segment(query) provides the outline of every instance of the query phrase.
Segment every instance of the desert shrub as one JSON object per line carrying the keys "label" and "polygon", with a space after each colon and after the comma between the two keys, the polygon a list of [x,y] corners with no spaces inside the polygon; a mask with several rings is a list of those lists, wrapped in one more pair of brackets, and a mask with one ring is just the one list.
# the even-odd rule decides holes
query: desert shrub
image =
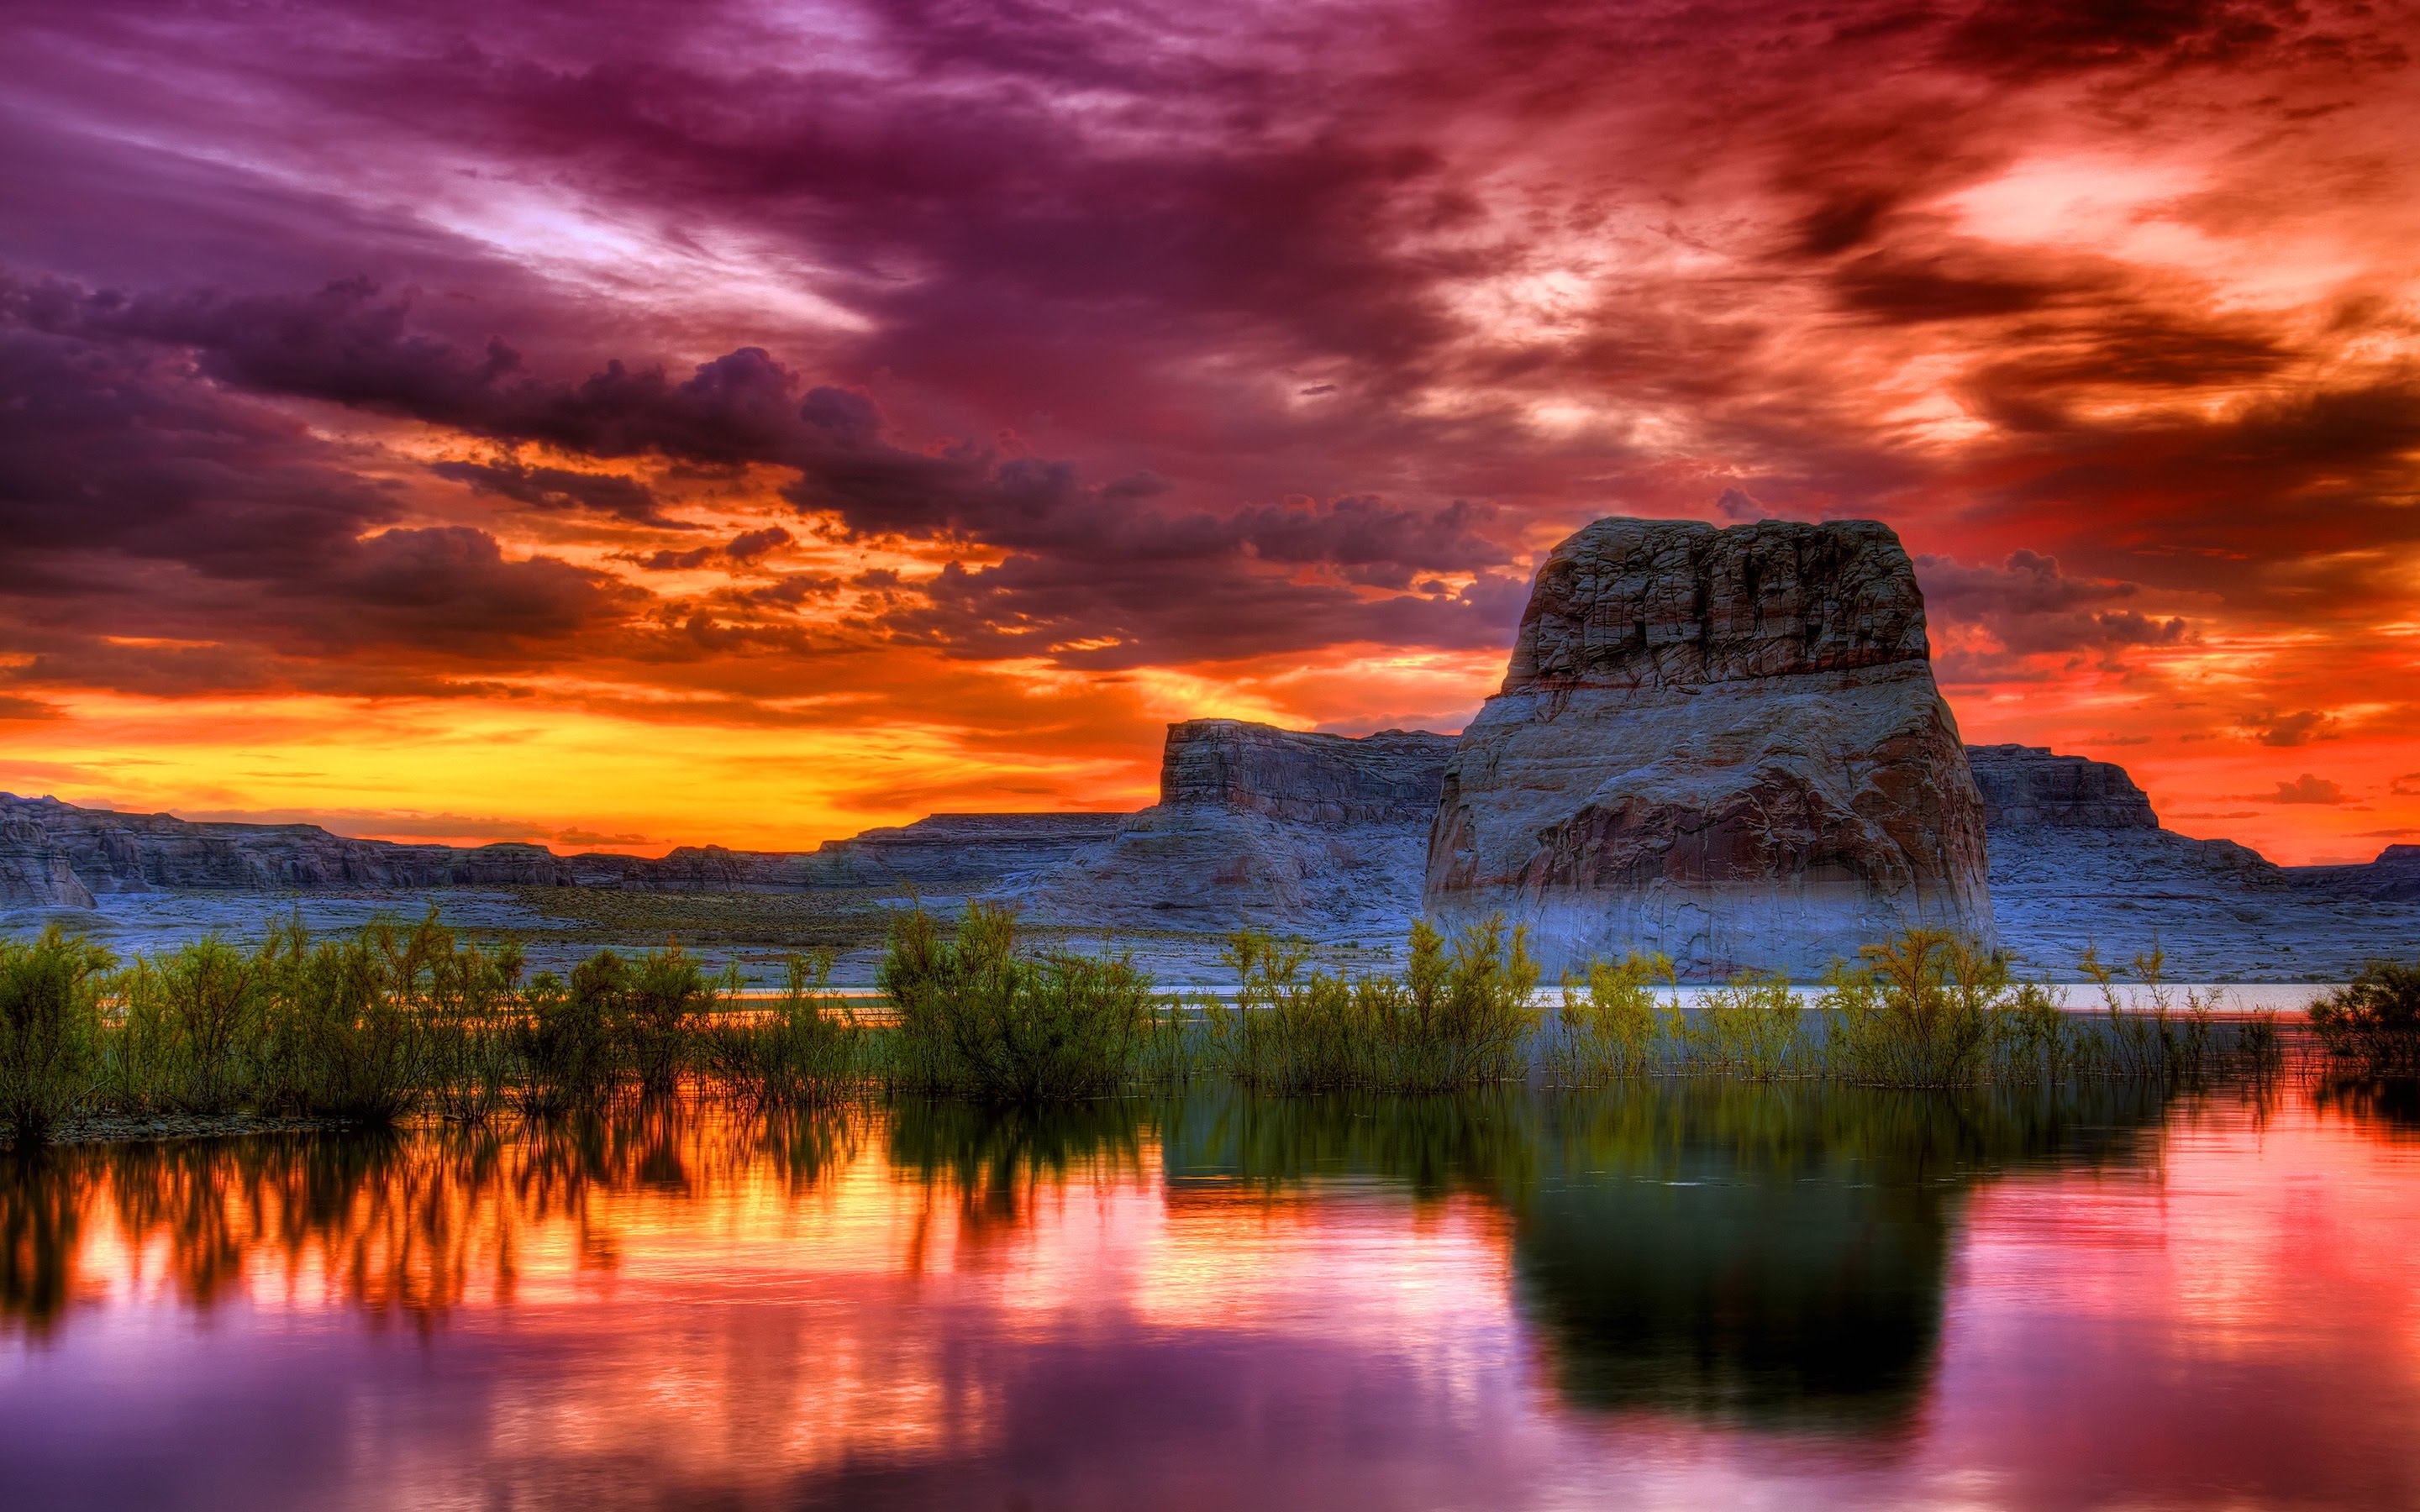
{"label": "desert shrub", "polygon": [[113,961],[105,949],[54,926],[31,942],[0,940],[0,1118],[21,1148],[42,1139],[93,1090],[101,1070],[101,981]]}
{"label": "desert shrub", "polygon": [[1497,916],[1465,929],[1449,949],[1441,934],[1425,921],[1414,922],[1407,967],[1401,978],[1369,974],[1349,979],[1304,969],[1309,953],[1300,946],[1249,933],[1233,937],[1225,958],[1242,981],[1235,1004],[1210,1011],[1207,1041],[1214,1062],[1245,1086],[1286,1093],[1351,1087],[1424,1092],[1469,1086],[1516,1072],[1539,1015],[1530,1001],[1539,972],[1527,951],[1526,933]]}
{"label": "desert shrub", "polygon": [[713,1079],[725,1089],[753,1103],[780,1106],[805,1106],[833,1102],[845,1094],[863,1065],[864,1031],[845,1000],[826,991],[833,961],[829,950],[789,957],[784,994],[761,1013],[733,1015],[706,1030],[706,1057]]}
{"label": "desert shrub", "polygon": [[1805,1071],[1815,1052],[1806,1027],[1804,1006],[1786,975],[1744,973],[1704,996],[1694,1018],[1681,1025],[1679,1037],[1686,1069],[1766,1082]]}
{"label": "desert shrub", "polygon": [[500,1107],[520,1067],[515,1045],[524,1009],[520,991],[523,962],[519,947],[508,942],[491,949],[459,942],[433,909],[408,933],[381,923],[369,932],[386,960],[390,991],[398,994],[417,1016],[423,1074],[439,1111],[451,1119],[483,1123]]}
{"label": "desert shrub", "polygon": [[365,1125],[389,1123],[415,1105],[424,1082],[421,1036],[415,1015],[394,990],[390,961],[372,931],[342,942],[314,941],[298,918],[274,929],[260,952],[268,977],[256,1101],[262,1111],[330,1118]]}
{"label": "desert shrub", "polygon": [[213,935],[150,961],[137,961],[113,983],[123,1012],[110,1044],[107,1088],[111,1103],[128,1110],[221,1113],[235,1110],[256,1095],[273,985],[273,960],[264,951],[240,949]]}
{"label": "desert shrub", "polygon": [[2188,989],[2180,1002],[2164,978],[2164,952],[2155,944],[2150,950],[2136,954],[2128,964],[2134,980],[2145,986],[2149,1009],[2127,1009],[2116,989],[2128,973],[2102,964],[2096,949],[2087,949],[2078,962],[2081,972],[2096,984],[2103,1002],[2099,1039],[2088,1054],[2104,1073],[2148,1080],[2182,1081],[2198,1077],[2206,1069],[2212,1051],[2218,995]]}
{"label": "desert shrub", "polygon": [[1130,1078],[1152,1011],[1150,981],[1125,958],[1098,958],[1058,952],[1029,958],[1016,952],[1015,914],[1004,906],[970,903],[953,939],[945,939],[931,915],[919,907],[895,918],[877,981],[898,1013],[886,1075],[894,1087],[908,1090],[954,1093],[1010,1103],[1047,1102],[1098,1095]]}
{"label": "desert shrub", "polygon": [[602,951],[574,968],[568,982],[551,971],[538,974],[523,993],[522,1014],[514,1026],[515,1047],[521,1071],[519,1099],[525,1114],[550,1114],[596,1103],[613,1089],[617,1074],[612,1005],[626,971],[620,958],[612,951]]}
{"label": "desert shrub", "polygon": [[644,953],[624,974],[613,1001],[616,1037],[628,1073],[643,1094],[671,1091],[677,1086],[706,1016],[716,1007],[716,993],[698,963],[675,945]]}
{"label": "desert shrub", "polygon": [[1994,1079],[2024,1085],[2038,1085],[2063,1080],[2095,1064],[2097,1045],[2085,1038],[2059,997],[2039,983],[2022,982],[1999,1004],[1993,1016],[1990,1071]]}
{"label": "desert shrub", "polygon": [[2352,980],[2318,999],[2308,1010],[2308,1020],[2325,1054],[2334,1059],[2379,1073],[2420,1072],[2420,964],[2405,964],[2390,961],[2372,961]]}
{"label": "desert shrub", "polygon": [[1915,1088],[1962,1086],[1978,1080],[1986,1071],[1999,1011],[2011,998],[2011,979],[2005,958],[1944,931],[1917,927],[1885,944],[1865,946],[1858,967],[1836,962],[1819,1003],[1826,1028],[1823,1053],[1830,1075],[1859,1085]]}
{"label": "desert shrub", "polygon": [[1677,1001],[1660,1004],[1653,984],[1676,987],[1677,978],[1669,956],[1629,953],[1620,964],[1592,960],[1584,975],[1567,975],[1563,980],[1561,1006],[1544,1058],[1549,1078],[1564,1085],[1591,1085],[1636,1075],[1659,1068],[1666,1026],[1679,1019]]}

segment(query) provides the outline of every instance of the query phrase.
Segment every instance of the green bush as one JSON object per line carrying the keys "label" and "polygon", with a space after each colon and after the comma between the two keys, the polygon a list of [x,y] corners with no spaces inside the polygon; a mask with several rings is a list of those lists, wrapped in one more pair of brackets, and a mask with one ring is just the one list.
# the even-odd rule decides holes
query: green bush
{"label": "green bush", "polygon": [[1029,958],[1016,953],[1014,912],[1003,907],[977,902],[963,914],[954,939],[944,940],[933,917],[919,907],[895,918],[877,982],[897,1011],[888,1079],[900,1089],[954,1093],[1007,1103],[1049,1102],[1099,1095],[1127,1081],[1133,1073],[1152,1015],[1150,981],[1127,961],[1059,953]]}
{"label": "green bush", "polygon": [[1401,979],[1370,974],[1349,979],[1303,970],[1309,954],[1302,947],[1248,932],[1232,938],[1225,959],[1241,980],[1235,1003],[1208,1011],[1208,1043],[1214,1062],[1246,1087],[1289,1093],[1349,1087],[1427,1093],[1471,1086],[1520,1072],[1527,1041],[1537,1026],[1539,1013],[1530,1001],[1539,970],[1527,952],[1526,930],[1510,929],[1499,915],[1465,929],[1449,951],[1440,933],[1423,920],[1412,925],[1409,964]]}
{"label": "green bush", "polygon": [[328,1118],[368,1126],[391,1122],[416,1105],[425,1081],[420,1025],[393,989],[389,959],[370,931],[346,942],[314,942],[298,918],[272,931],[261,953],[270,976],[256,1103],[263,1112]]}
{"label": "green bush", "polygon": [[0,1117],[20,1147],[41,1140],[93,1090],[101,1072],[101,981],[113,962],[106,949],[53,926],[32,942],[0,941]]}
{"label": "green bush", "polygon": [[520,990],[523,962],[519,946],[509,943],[491,949],[459,942],[433,909],[409,933],[376,924],[369,933],[386,959],[389,986],[415,1012],[421,1041],[421,1072],[438,1109],[448,1119],[470,1123],[486,1122],[501,1105],[520,1069],[516,1042],[525,1010]]}
{"label": "green bush", "polygon": [[1818,1005],[1827,1020],[1823,1053],[1829,1072],[1838,1078],[1860,1085],[1911,1088],[1963,1086],[1980,1079],[1989,1067],[1997,1014],[2013,997],[2006,958],[1942,930],[1916,928],[1888,943],[1864,947],[1857,968],[1836,963]]}
{"label": "green bush", "polygon": [[271,1005],[273,960],[263,952],[241,950],[214,936],[191,943],[155,961],[138,961],[116,980],[115,988],[123,1017],[112,1040],[108,1086],[112,1102],[131,1111],[216,1114],[233,1111],[253,1099],[261,1071],[260,1058]]}
{"label": "green bush", "polygon": [[757,1103],[783,1106],[807,1106],[837,1101],[848,1090],[863,1068],[865,1033],[846,1002],[826,992],[833,958],[828,951],[788,958],[785,993],[762,1013],[735,1015],[708,1028],[706,1055],[713,1076],[725,1089]]}
{"label": "green bush", "polygon": [[1683,1037],[1684,1057],[1690,1070],[1735,1076],[1753,1081],[1770,1081],[1805,1071],[1814,1051],[1807,1032],[1803,1004],[1786,976],[1745,973],[1705,995],[1695,1019],[1686,1025]]}
{"label": "green bush", "polygon": [[[1633,951],[1618,964],[1592,960],[1584,976],[1566,976],[1562,984],[1562,1003],[1545,1059],[1550,1077],[1563,1085],[1585,1086],[1634,1076],[1660,1069],[1666,1026],[1681,1022],[1676,976],[1670,957],[1660,954],[1645,955]],[[1656,982],[1672,991],[1672,998],[1660,1003],[1654,988]]]}
{"label": "green bush", "polygon": [[2308,1019],[2326,1055],[2379,1073],[2420,1071],[2420,964],[2408,965],[2389,961],[2372,961],[2351,981],[2322,996],[2308,1009]]}

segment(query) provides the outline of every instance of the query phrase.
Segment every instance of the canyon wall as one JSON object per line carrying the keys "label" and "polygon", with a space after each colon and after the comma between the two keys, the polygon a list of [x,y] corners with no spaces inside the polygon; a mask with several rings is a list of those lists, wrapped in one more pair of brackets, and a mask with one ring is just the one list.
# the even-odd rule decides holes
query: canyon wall
{"label": "canyon wall", "polygon": [[1388,731],[1361,738],[1296,732],[1233,719],[1203,719],[1171,725],[1163,756],[1159,803],[1130,817],[1114,837],[1079,854],[1015,892],[1015,901],[1038,923],[1218,932],[1248,927],[1325,935],[1360,932],[1383,937],[1400,936],[1417,905],[1428,828],[1453,738],[1422,732]]}
{"label": "canyon wall", "polygon": [[318,825],[197,822],[0,795],[0,907],[92,907],[94,897],[187,888],[274,891],[333,889],[419,890],[451,887],[578,887],[704,892],[776,892],[835,888],[901,889],[954,899],[997,886],[1006,878],[1049,866],[1115,833],[1125,814],[936,814],[908,825],[880,828],[799,853],[737,851],[719,846],[679,847],[659,859],[597,852],[560,856],[541,845],[508,842],[465,848],[337,837]]}
{"label": "canyon wall", "polygon": [[1567,538],[1540,569],[1502,687],[1463,734],[1447,769],[1425,868],[1424,908],[1449,928],[1499,911],[1532,929],[1533,948],[1549,970],[1634,949],[1662,951],[1696,974],[1755,966],[1806,974],[1913,923],[1992,937],[1982,805],[1950,715],[1932,680],[1921,594],[1897,536],[1877,522],[1762,522],[1723,530],[1695,522],[1607,518]]}

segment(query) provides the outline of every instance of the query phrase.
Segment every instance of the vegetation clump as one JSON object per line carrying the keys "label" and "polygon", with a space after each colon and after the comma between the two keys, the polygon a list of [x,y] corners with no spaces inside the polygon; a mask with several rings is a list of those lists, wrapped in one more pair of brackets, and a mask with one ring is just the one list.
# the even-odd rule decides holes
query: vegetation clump
{"label": "vegetation clump", "polygon": [[101,1047],[100,985],[113,961],[107,951],[54,926],[31,942],[0,940],[0,1119],[21,1144],[40,1139],[87,1095],[97,1075]]}
{"label": "vegetation clump", "polygon": [[1288,1093],[1347,1088],[1409,1092],[1444,1091],[1515,1075],[1526,1069],[1523,1053],[1540,1017],[1531,998],[1540,972],[1527,951],[1527,933],[1496,916],[1464,929],[1450,949],[1441,933],[1423,920],[1412,925],[1408,965],[1401,978],[1366,973],[1350,979],[1315,970],[1306,973],[1307,949],[1254,932],[1232,936],[1225,957],[1241,982],[1234,1005],[1212,1004],[1206,1013],[1211,1059],[1247,1088]]}
{"label": "vegetation clump", "polygon": [[2329,1057],[2377,1074],[2420,1072],[2420,964],[2407,964],[2383,960],[2369,962],[2352,980],[2319,998],[2307,1011],[2312,1029]]}
{"label": "vegetation clump", "polygon": [[1002,906],[976,902],[966,910],[954,938],[944,939],[936,919],[920,907],[896,919],[876,981],[897,1013],[887,1079],[895,1088],[1021,1103],[1086,1098],[1110,1091],[1128,1080],[1144,1047],[1154,1009],[1150,980],[1125,957],[1098,958],[1059,951],[1032,957],[1018,953],[1014,912]]}

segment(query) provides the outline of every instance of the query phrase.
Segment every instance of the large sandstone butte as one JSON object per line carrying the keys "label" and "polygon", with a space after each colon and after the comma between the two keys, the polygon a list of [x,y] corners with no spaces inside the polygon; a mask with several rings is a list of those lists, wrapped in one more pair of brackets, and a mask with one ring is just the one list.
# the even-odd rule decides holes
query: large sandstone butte
{"label": "large sandstone butte", "polygon": [[1531,927],[1534,949],[1550,970],[1635,949],[1662,951],[1696,974],[1753,966],[1806,974],[1911,924],[1992,937],[1982,808],[1953,719],[1932,679],[1921,594],[1899,539],[1877,521],[1761,522],[1732,528],[1616,517],[1597,521],[1559,545],[1539,572],[1502,687],[1464,733],[1447,769],[1428,854],[1423,906],[1449,927],[1498,911]]}
{"label": "large sandstone butte", "polygon": [[1170,725],[1163,759],[1159,804],[1130,816],[1114,838],[1042,874],[1014,896],[1036,922],[1217,931],[1253,926],[1322,934],[1357,932],[1390,935],[1403,930],[1418,893],[1427,832],[1453,737],[1422,732],[1388,731],[1359,738],[1290,731],[1234,719],[1202,719]]}

